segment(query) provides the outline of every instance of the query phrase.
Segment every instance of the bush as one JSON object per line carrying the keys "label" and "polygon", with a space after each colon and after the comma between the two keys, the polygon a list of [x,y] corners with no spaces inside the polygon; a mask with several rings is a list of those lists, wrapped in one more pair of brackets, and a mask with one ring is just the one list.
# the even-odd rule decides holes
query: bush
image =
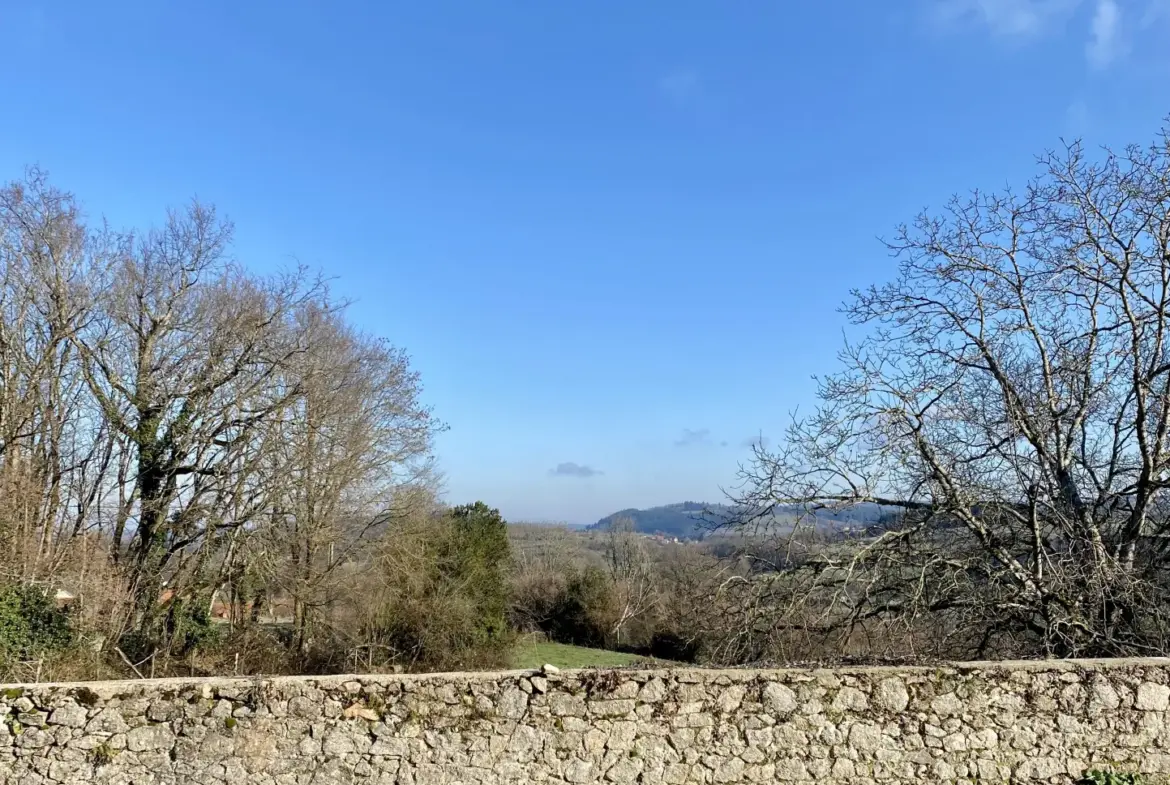
{"label": "bush", "polygon": [[169,642],[169,651],[173,656],[186,656],[192,652],[212,648],[220,641],[220,630],[210,619],[207,602],[186,601],[174,599],[166,617],[165,632]]}
{"label": "bush", "polygon": [[32,585],[9,584],[0,586],[0,658],[8,660],[24,660],[33,659],[68,648],[73,642],[74,637],[67,614],[58,608],[43,590]]}
{"label": "bush", "polygon": [[384,606],[376,633],[377,644],[393,663],[417,671],[470,670],[505,666],[508,661],[513,640],[505,630],[487,632],[473,600],[461,592],[442,591],[421,597],[415,596],[400,597]]}
{"label": "bush", "polygon": [[536,569],[514,574],[511,583],[509,615],[510,626],[514,629],[526,633],[539,632],[548,633],[551,625],[561,611],[560,607],[566,591],[566,575],[547,569]]}
{"label": "bush", "polygon": [[414,670],[438,670],[506,665],[514,639],[506,623],[509,598],[507,575],[511,552],[505,523],[498,511],[478,503],[455,508],[441,517],[417,521],[387,536],[382,562],[383,594],[364,623],[362,650],[381,652],[384,659]]}
{"label": "bush", "polygon": [[220,630],[209,617],[207,603],[196,600],[186,600],[174,598],[162,616],[157,618],[156,623],[147,627],[128,631],[119,638],[118,646],[128,658],[135,662],[141,662],[156,654],[164,657],[183,658],[195,652],[203,652],[214,648],[221,641]]}
{"label": "bush", "polygon": [[454,508],[450,515],[452,534],[440,543],[437,567],[439,580],[465,585],[467,597],[472,598],[479,631],[488,638],[504,635],[507,631],[508,587],[506,573],[510,560],[510,543],[507,532],[507,524],[498,511],[481,502]]}
{"label": "bush", "polygon": [[674,632],[660,631],[655,632],[651,638],[648,649],[649,655],[655,658],[677,662],[693,663],[698,661],[700,653],[700,645],[697,638],[685,637]]}
{"label": "bush", "polygon": [[607,642],[607,631],[605,620],[610,617],[613,603],[613,590],[611,582],[605,572],[597,568],[588,567],[569,576],[544,631],[555,641],[581,646],[604,647]]}

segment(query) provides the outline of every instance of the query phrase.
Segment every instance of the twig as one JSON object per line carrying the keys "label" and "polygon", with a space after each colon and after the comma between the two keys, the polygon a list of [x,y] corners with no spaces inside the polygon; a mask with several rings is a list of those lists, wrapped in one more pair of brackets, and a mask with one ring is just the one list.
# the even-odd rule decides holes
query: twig
{"label": "twig", "polygon": [[115,645],[114,649],[122,659],[141,680],[146,678],[130,660],[120,648]]}

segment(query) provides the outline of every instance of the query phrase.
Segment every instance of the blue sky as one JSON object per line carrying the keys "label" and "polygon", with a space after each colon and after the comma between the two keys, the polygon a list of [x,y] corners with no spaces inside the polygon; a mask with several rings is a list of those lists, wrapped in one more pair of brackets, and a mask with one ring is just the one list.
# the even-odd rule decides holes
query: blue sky
{"label": "blue sky", "polygon": [[0,178],[9,179],[34,162],[114,224],[148,224],[192,195],[215,203],[236,222],[238,258],[260,272],[298,261],[327,270],[361,326],[407,348],[426,385],[426,399],[450,428],[437,444],[451,502],[483,499],[513,518],[588,522],[622,507],[719,498],[755,434],[778,434],[790,410],[812,403],[812,374],[831,370],[845,324],[836,309],[851,287],[889,278],[894,266],[876,238],[957,190],[1024,182],[1037,154],[1066,135],[1095,144],[1150,140],[1170,110],[1170,0],[892,0],[684,2],[437,0],[426,2],[48,2],[0,0],[5,67],[0,73]]}

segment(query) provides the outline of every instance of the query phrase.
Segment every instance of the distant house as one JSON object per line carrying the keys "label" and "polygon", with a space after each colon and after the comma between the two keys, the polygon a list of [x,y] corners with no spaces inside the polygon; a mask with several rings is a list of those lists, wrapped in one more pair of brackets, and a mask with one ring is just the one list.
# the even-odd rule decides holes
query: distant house
{"label": "distant house", "polygon": [[58,609],[67,609],[74,605],[76,601],[76,594],[62,588],[58,588],[54,594],[54,603]]}

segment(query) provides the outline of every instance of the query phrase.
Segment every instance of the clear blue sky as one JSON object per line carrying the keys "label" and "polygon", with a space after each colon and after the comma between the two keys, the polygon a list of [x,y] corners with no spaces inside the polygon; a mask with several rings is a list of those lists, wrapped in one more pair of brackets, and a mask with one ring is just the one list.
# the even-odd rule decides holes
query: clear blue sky
{"label": "clear blue sky", "polygon": [[1170,109],[1170,0],[1099,0],[581,1],[273,2],[49,2],[0,0],[0,178],[9,179],[34,162],[116,224],[147,224],[192,196],[214,202],[237,223],[238,257],[261,272],[298,259],[338,276],[337,292],[355,299],[354,320],[409,350],[426,384],[426,399],[451,429],[437,444],[451,502],[483,499],[513,518],[587,522],[622,507],[719,498],[755,433],[777,434],[791,408],[811,404],[811,374],[832,370],[844,323],[836,309],[850,287],[889,278],[893,265],[876,238],[955,191],[1023,182],[1036,154],[1068,135],[1098,142],[1148,141]]}

